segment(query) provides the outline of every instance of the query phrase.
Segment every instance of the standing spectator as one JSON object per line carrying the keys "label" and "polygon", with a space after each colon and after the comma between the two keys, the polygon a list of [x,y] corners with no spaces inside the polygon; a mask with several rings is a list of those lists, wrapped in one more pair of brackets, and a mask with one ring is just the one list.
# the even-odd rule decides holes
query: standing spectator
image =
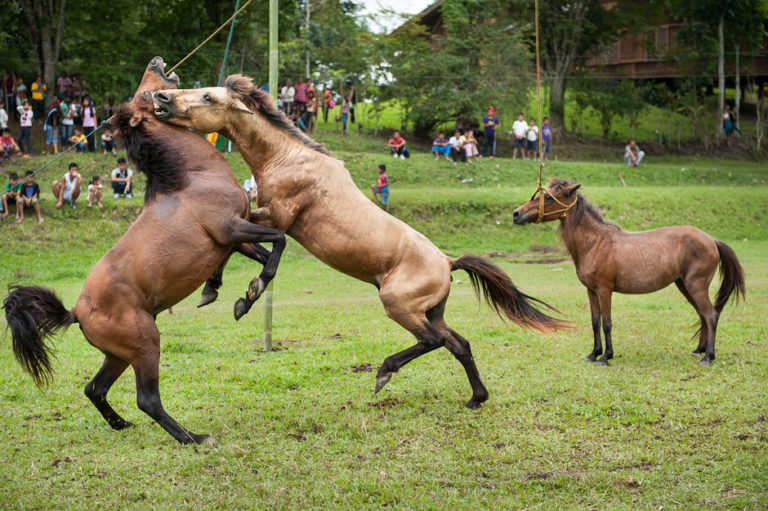
{"label": "standing spectator", "polygon": [[87,147],[89,152],[95,152],[96,143],[95,143],[94,137],[88,137],[95,129],[97,122],[96,112],[90,97],[87,96],[83,98],[80,110],[80,114],[82,118],[83,132],[87,139]]}
{"label": "standing spectator", "polygon": [[528,130],[528,126],[525,122],[523,113],[519,113],[518,118],[513,124],[513,133],[515,137],[513,155],[513,159],[517,159],[518,150],[522,151],[522,157],[526,160],[526,135]]}
{"label": "standing spectator", "polygon": [[451,148],[451,155],[455,165],[460,154],[462,158],[462,161],[466,162],[466,154],[462,151],[461,132],[457,129],[449,140],[449,144]]}
{"label": "standing spectator", "polygon": [[465,163],[473,164],[472,157],[474,157],[476,162],[478,161],[479,151],[478,153],[477,142],[473,130],[467,130],[464,135],[461,136],[461,141],[465,154]]}
{"label": "standing spectator", "polygon": [[356,107],[358,100],[355,88],[351,81],[347,80],[346,83],[347,88],[346,95],[349,100],[350,104],[350,120],[353,126],[355,126],[356,120],[355,115]]}
{"label": "standing spectator", "polygon": [[390,213],[389,198],[389,183],[385,164],[379,164],[378,169],[378,183],[371,185],[374,201],[379,200],[384,207],[386,212]]}
{"label": "standing spectator", "polygon": [[0,145],[2,149],[3,155],[2,154],[3,159],[9,159],[13,162],[15,162],[14,152],[21,152],[19,146],[11,135],[9,128],[4,128],[2,131],[2,136],[0,136]]}
{"label": "standing spectator", "polygon": [[125,158],[120,157],[117,161],[117,168],[113,169],[111,175],[111,184],[114,194],[115,199],[119,198],[122,193],[124,197],[128,199],[132,198],[132,179],[133,173],[132,169],[128,168]]}
{"label": "standing spectator", "polygon": [[62,71],[61,76],[57,79],[56,83],[57,87],[57,95],[62,102],[65,98],[69,96],[71,91],[72,79],[68,75],[67,71]]}
{"label": "standing spectator", "polygon": [[549,160],[551,152],[551,128],[549,124],[549,117],[543,117],[543,124],[541,130],[542,147],[541,149],[543,156],[544,160]]}
{"label": "standing spectator", "polygon": [[66,97],[60,107],[61,111],[61,135],[62,147],[71,145],[70,139],[73,135],[74,119],[76,110],[72,105],[72,101],[70,97]]}
{"label": "standing spectator", "polygon": [[402,159],[408,158],[410,156],[409,152],[407,148],[405,139],[401,136],[399,131],[395,131],[392,137],[388,141],[388,146],[393,157],[396,158],[399,156]]}
{"label": "standing spectator", "polygon": [[291,79],[286,79],[286,85],[282,88],[281,95],[283,100],[283,104],[287,115],[291,115],[293,111],[295,92]]}
{"label": "standing spectator", "polygon": [[19,177],[15,172],[11,172],[9,176],[9,181],[6,185],[2,197],[2,209],[3,211],[2,218],[9,216],[9,204],[16,204],[21,188]]}
{"label": "standing spectator", "polygon": [[726,104],[722,119],[724,136],[726,137],[730,136],[733,130],[733,124],[731,118],[730,106]]}
{"label": "standing spectator", "polygon": [[738,133],[739,137],[741,137],[742,133],[739,127],[738,117],[739,115],[738,109],[734,107],[731,111],[730,114],[730,118],[732,126],[732,130]]}
{"label": "standing spectator", "polygon": [[307,95],[308,89],[303,77],[299,76],[296,83],[294,87],[294,106],[298,119],[304,114],[306,107],[307,99]]}
{"label": "standing spectator", "polygon": [[13,73],[9,71],[6,71],[2,81],[3,92],[7,101],[9,116],[13,116],[14,120],[18,120],[18,114],[16,111],[17,100],[16,87],[16,81]]}
{"label": "standing spectator", "polygon": [[54,196],[57,200],[55,207],[60,209],[64,200],[68,201],[73,209],[76,209],[76,202],[81,192],[82,177],[79,173],[79,169],[77,164],[73,162],[69,164],[68,172],[64,174],[61,181],[52,181],[52,189]]}
{"label": "standing spectator", "polygon": [[493,158],[495,154],[496,138],[496,130],[499,125],[499,121],[496,115],[497,109],[492,106],[489,106],[488,115],[483,118],[484,134],[482,149],[482,157],[487,155],[491,158]]}
{"label": "standing spectator", "polygon": [[346,96],[343,100],[341,109],[342,123],[342,134],[347,135],[347,127],[349,114],[350,110],[350,105],[349,100]]}
{"label": "standing spectator", "polygon": [[318,107],[318,101],[315,95],[315,91],[309,91],[307,95],[306,112],[303,117],[302,123],[305,131],[310,132],[314,132],[314,123],[315,117]]}
{"label": "standing spectator", "polygon": [[88,198],[87,207],[91,208],[94,200],[96,201],[99,208],[103,207],[101,200],[103,193],[103,187],[101,183],[100,176],[94,175],[91,179],[89,183],[88,190]]}
{"label": "standing spectator", "polygon": [[45,102],[47,90],[47,87],[43,80],[41,75],[38,75],[35,82],[32,83],[31,89],[32,105],[35,118],[42,120],[45,118]]}
{"label": "standing spectator", "polygon": [[534,160],[537,159],[538,145],[538,136],[539,130],[535,123],[535,119],[530,119],[528,128],[526,136],[527,140],[526,149],[530,158]]}
{"label": "standing spectator", "polygon": [[79,73],[72,75],[72,97],[76,100],[80,100],[85,94],[85,81],[81,77]]}
{"label": "standing spectator", "polygon": [[311,77],[307,77],[306,81],[307,87],[307,93],[312,92],[314,92],[317,97],[317,92],[314,85],[312,83],[312,79]]}
{"label": "standing spectator", "polygon": [[645,154],[637,145],[634,139],[625,147],[625,152],[624,159],[628,167],[638,167],[640,162],[644,158]]}
{"label": "standing spectator", "polygon": [[104,105],[104,109],[105,117],[108,119],[112,117],[114,113],[114,98],[110,97],[107,101],[108,102]]}
{"label": "standing spectator", "polygon": [[335,107],[335,103],[333,99],[333,94],[332,89],[326,86],[323,93],[322,102],[322,106],[324,118],[324,125],[327,125],[328,119],[328,115],[329,111]]}
{"label": "standing spectator", "polygon": [[4,100],[0,97],[0,131],[8,127],[8,122],[9,118],[8,114],[5,109],[5,105]]}
{"label": "standing spectator", "polygon": [[114,157],[116,154],[116,147],[113,132],[106,128],[101,136],[101,144],[103,151],[103,156],[106,156],[108,151],[110,151]]}
{"label": "standing spectator", "polygon": [[41,212],[39,203],[40,189],[38,185],[34,180],[34,173],[28,170],[25,174],[25,181],[21,186],[20,192],[17,197],[17,203],[16,222],[21,223],[24,218],[24,207],[33,207],[37,215],[40,225],[44,222]]}
{"label": "standing spectator", "polygon": [[440,155],[444,155],[446,160],[446,161],[450,161],[449,155],[451,150],[451,147],[448,140],[444,137],[444,132],[438,132],[438,137],[433,141],[432,152],[435,156],[435,161],[438,161]]}
{"label": "standing spectator", "polygon": [[50,109],[46,116],[44,123],[44,128],[46,136],[46,155],[50,154],[50,146],[53,145],[53,154],[58,154],[58,137],[59,125],[61,114],[60,106],[57,98],[53,98],[50,104]]}
{"label": "standing spectator", "polygon": [[69,139],[69,143],[76,146],[76,152],[86,152],[87,148],[85,134],[84,136],[80,128],[74,128],[74,133]]}
{"label": "standing spectator", "polygon": [[257,202],[258,196],[258,186],[256,182],[255,178],[252,174],[249,178],[244,181],[244,189],[248,195],[251,202]]}
{"label": "standing spectator", "polygon": [[18,106],[18,110],[20,115],[20,131],[17,137],[19,146],[23,149],[24,145],[26,141],[26,153],[22,153],[22,157],[29,158],[31,154],[31,134],[32,120],[34,115],[31,104],[25,99],[23,103]]}
{"label": "standing spectator", "polygon": [[16,107],[18,111],[19,105],[23,104],[24,101],[28,99],[27,94],[28,90],[21,77],[17,75],[16,80],[15,88],[16,94]]}

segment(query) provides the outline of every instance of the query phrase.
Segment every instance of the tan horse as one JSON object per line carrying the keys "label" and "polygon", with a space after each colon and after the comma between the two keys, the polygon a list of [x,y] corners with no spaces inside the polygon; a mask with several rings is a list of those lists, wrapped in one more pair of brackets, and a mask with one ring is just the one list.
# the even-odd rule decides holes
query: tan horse
{"label": "tan horse", "polygon": [[473,393],[466,406],[476,408],[489,397],[471,354],[469,342],[449,327],[443,317],[453,269],[463,269],[468,272],[475,287],[497,311],[521,326],[547,331],[566,326],[565,322],[547,316],[531,305],[532,298],[520,292],[501,269],[480,257],[464,255],[456,259],[448,257],[423,235],[377,207],[356,187],[348,171],[321,146],[300,133],[277,108],[269,95],[253,86],[249,78],[237,75],[228,77],[225,87],[155,92],[156,115],[163,120],[203,132],[221,132],[235,144],[250,167],[258,183],[258,210],[251,215],[252,221],[282,230],[294,238],[319,259],[339,271],[376,286],[387,315],[415,336],[417,344],[386,359],[377,372],[376,387],[377,393],[401,367],[421,355],[444,346],[460,361],[466,371]]}
{"label": "tan horse", "polygon": [[[561,220],[558,233],[574,261],[578,278],[587,287],[590,306],[595,347],[586,360],[593,361],[602,354],[600,331],[601,320],[607,349],[597,363],[604,366],[613,356],[611,333],[611,293],[644,294],[659,290],[674,282],[678,288],[695,309],[701,321],[700,341],[693,355],[704,354],[700,364],[708,366],[715,357],[715,337],[719,316],[732,293],[736,291],[736,299],[745,292],[743,270],[733,250],[725,243],[692,226],[674,226],[639,232],[625,232],[615,225],[605,222],[600,214],[584,197],[577,193],[580,184],[553,179],[539,198],[534,197],[513,212],[514,222],[519,225],[534,222]],[[722,281],[714,307],[710,300],[708,290],[719,263]]]}
{"label": "tan horse", "polygon": [[252,244],[261,241],[273,243],[274,249],[257,284],[251,285],[261,289],[274,274],[285,239],[280,231],[255,225],[246,220],[250,212],[249,200],[220,153],[203,138],[187,130],[158,122],[152,115],[151,92],[179,84],[176,76],[165,77],[163,60],[156,56],[148,67],[132,103],[118,107],[115,123],[126,146],[128,156],[147,177],[145,205],[140,215],[113,248],[95,264],[73,309],[67,310],[51,290],[34,286],[14,286],[3,303],[16,357],[38,384],[49,381],[51,373],[49,347],[43,342],[59,328],[78,323],[87,341],[105,354],[104,364],[85,389],[85,393],[113,429],[121,430],[132,425],[115,412],[106,399],[110,387],[130,364],[136,376],[138,406],[181,443],[209,441],[210,437],[189,432],[166,413],[160,400],[159,385],[160,335],[155,322],[156,315],[191,294],[228,258],[233,249],[264,262],[262,248]]}

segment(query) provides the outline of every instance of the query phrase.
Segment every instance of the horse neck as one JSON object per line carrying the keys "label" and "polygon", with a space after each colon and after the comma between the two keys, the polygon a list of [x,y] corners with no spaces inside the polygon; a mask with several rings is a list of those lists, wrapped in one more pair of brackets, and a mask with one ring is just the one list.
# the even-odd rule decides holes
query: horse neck
{"label": "horse neck", "polygon": [[220,132],[233,142],[257,179],[268,173],[271,169],[298,164],[305,164],[309,159],[306,154],[312,150],[296,140],[289,134],[274,126],[257,115],[241,116],[236,123],[231,123]]}
{"label": "horse neck", "polygon": [[[561,218],[558,233],[575,263],[578,265],[581,254],[585,253],[594,243],[595,238],[604,236],[606,227],[604,223],[593,217],[588,211],[584,211],[579,215],[569,211],[565,217]],[[582,197],[579,197],[579,202],[587,200]],[[577,207],[585,206],[587,204],[578,204]]]}

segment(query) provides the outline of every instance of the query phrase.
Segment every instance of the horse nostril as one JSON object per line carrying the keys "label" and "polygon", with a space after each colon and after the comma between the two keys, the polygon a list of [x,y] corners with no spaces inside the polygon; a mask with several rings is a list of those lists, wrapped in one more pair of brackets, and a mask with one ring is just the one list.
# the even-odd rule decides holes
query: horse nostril
{"label": "horse nostril", "polygon": [[515,210],[513,213],[513,218],[515,219],[519,217],[519,211]]}
{"label": "horse nostril", "polygon": [[170,96],[163,92],[157,92],[155,95],[155,99],[161,102],[165,103],[169,103],[171,100]]}

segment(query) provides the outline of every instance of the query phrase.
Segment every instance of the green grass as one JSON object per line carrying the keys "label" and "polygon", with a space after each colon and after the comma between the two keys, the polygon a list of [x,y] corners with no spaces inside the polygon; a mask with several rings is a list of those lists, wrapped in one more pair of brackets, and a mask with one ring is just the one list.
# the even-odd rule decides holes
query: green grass
{"label": "green grass", "polygon": [[[380,156],[378,140],[323,136],[363,189],[375,179],[375,164],[382,160],[391,167],[393,212],[429,236],[448,253],[511,252],[514,259],[495,258],[522,290],[558,307],[577,325],[575,331],[546,336],[507,326],[476,300],[464,273],[456,271],[446,314],[448,322],[468,339],[491,398],[479,412],[462,408],[471,391],[459,362],[442,349],[406,365],[379,395],[373,395],[374,373],[350,369],[367,363],[376,368],[386,356],[414,344],[410,334],[385,317],[374,288],[332,271],[290,241],[275,282],[275,352],[262,354],[262,302],[238,323],[231,318],[232,305],[259,267],[237,255],[229,264],[218,302],[197,310],[197,292],[157,319],[162,336],[161,387],[165,409],[194,432],[214,434],[214,446],[182,447],[137,408],[133,376],[127,371],[109,393],[114,407],[138,428],[112,432],[81,391],[103,358],[85,340],[77,327],[57,338],[56,381],[41,393],[13,359],[8,338],[0,351],[0,424],[7,437],[0,450],[0,508],[9,509],[370,509],[765,509],[768,505],[768,283],[765,167],[756,164],[705,159],[663,159],[634,171],[612,163],[552,162],[545,174],[579,179],[586,195],[611,220],[630,230],[690,222],[731,244],[746,269],[747,303],[728,304],[719,323],[716,364],[704,369],[690,355],[696,314],[674,287],[650,295],[613,295],[614,360],[608,369],[581,362],[592,346],[587,297],[569,261],[524,265],[538,245],[557,246],[553,225],[517,227],[510,222],[511,211],[534,191],[536,164],[499,158],[473,167],[471,183],[461,183],[457,168],[419,153],[405,163]],[[46,224],[2,222],[1,283],[30,282],[54,288],[67,306],[72,306],[92,265],[117,240],[141,209],[141,200],[105,200],[105,210],[53,210],[50,181],[64,172],[64,164],[40,175]],[[97,157],[76,156],[86,174],[110,168]],[[243,179],[247,171],[238,155],[229,156],[234,172]],[[41,162],[19,162],[32,169]],[[627,188],[616,177],[622,171]]]}

